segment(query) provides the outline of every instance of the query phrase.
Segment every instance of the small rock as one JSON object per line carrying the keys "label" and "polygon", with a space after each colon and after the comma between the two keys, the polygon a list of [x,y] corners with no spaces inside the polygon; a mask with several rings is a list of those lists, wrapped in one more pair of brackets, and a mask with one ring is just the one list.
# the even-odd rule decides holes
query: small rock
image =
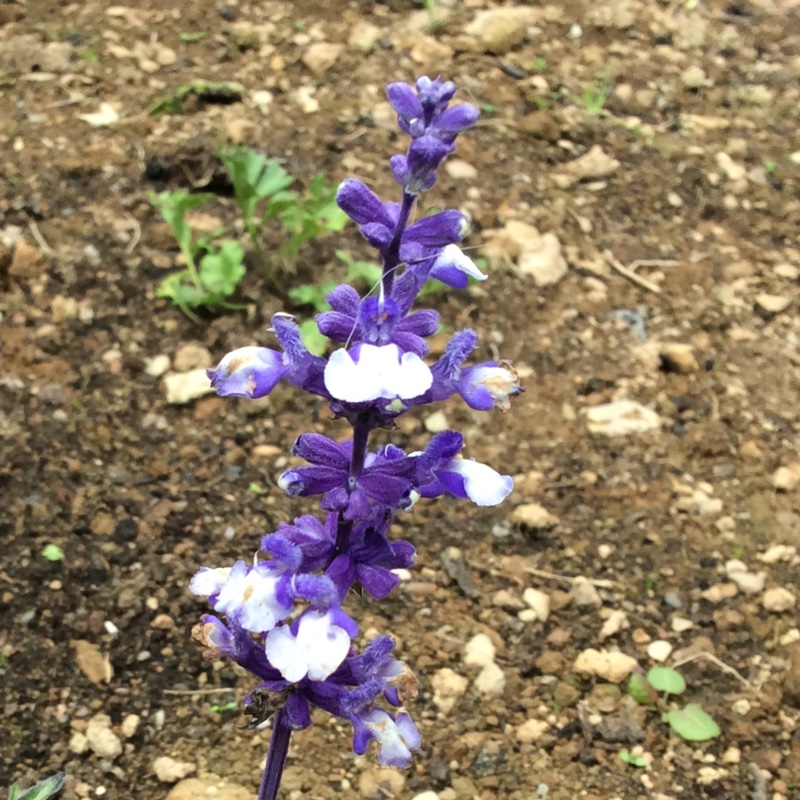
{"label": "small rock", "polygon": [[553,693],[554,702],[558,704],[561,708],[569,707],[577,704],[582,694],[573,686],[565,681],[560,681],[556,686]]}
{"label": "small rock", "polygon": [[525,40],[529,28],[536,20],[537,13],[535,9],[525,6],[512,6],[478,12],[472,22],[466,26],[465,31],[468,35],[477,37],[484,49],[491,53],[498,54],[504,54]]}
{"label": "small rock", "polygon": [[145,359],[145,367],[144,371],[146,375],[156,378],[162,376],[170,369],[171,363],[170,357],[165,354],[160,354],[149,358]]}
{"label": "small rock", "polygon": [[764,317],[769,318],[786,310],[792,302],[791,295],[777,295],[765,293],[760,293],[755,298],[756,310]]}
{"label": "small rock", "polygon": [[474,166],[463,160],[455,158],[456,159],[449,159],[444,163],[445,171],[449,177],[458,180],[474,180],[478,175],[478,171]]}
{"label": "small rock", "polygon": [[174,629],[175,625],[175,621],[168,615],[163,613],[156,616],[151,623],[151,627],[158,630],[165,630],[165,631]]}
{"label": "small rock", "polygon": [[514,509],[508,517],[511,522],[533,530],[547,530],[556,527],[559,523],[559,518],[552,514],[539,504],[535,503],[521,505]]}
{"label": "small rock", "polygon": [[709,81],[704,70],[700,67],[696,65],[692,65],[684,70],[681,75],[681,79],[684,86],[688,89],[692,90],[702,88],[713,84]]}
{"label": "small rock", "polygon": [[164,381],[167,403],[172,404],[184,404],[214,392],[205,369],[196,369],[188,372],[165,375]]}
{"label": "small rock", "polygon": [[599,145],[594,145],[585,154],[563,166],[559,174],[569,179],[570,183],[585,180],[594,180],[610,176],[619,168],[621,162],[605,153]]}
{"label": "small rock", "polygon": [[765,553],[760,555],[759,558],[763,563],[772,564],[782,561],[791,561],[797,556],[797,548],[793,546],[777,544],[770,547]]}
{"label": "small rock", "polygon": [[570,590],[575,605],[579,607],[589,607],[587,606],[600,607],[602,604],[602,600],[592,582],[583,576],[579,576],[574,579]]}
{"label": "small rock", "polygon": [[622,400],[598,405],[582,410],[587,419],[587,426],[590,433],[612,437],[642,434],[661,430],[662,418],[654,411],[634,401],[628,400]]}
{"label": "small rock", "polygon": [[538,287],[553,285],[562,279],[568,270],[568,265],[562,254],[561,245],[557,237],[551,233],[543,235],[533,226],[518,220],[509,220],[503,229],[486,231],[488,241],[484,248],[484,252],[493,266],[500,267],[515,263],[519,272],[532,277]]}
{"label": "small rock", "polygon": [[690,374],[699,370],[699,365],[695,356],[692,345],[672,342],[663,344],[660,351],[660,356],[665,367],[670,371],[682,374]]}
{"label": "small rock", "polygon": [[191,778],[183,780],[174,786],[167,796],[165,800],[253,800],[253,790],[239,785],[225,782],[215,776],[208,775],[201,779]]}
{"label": "small rock", "polygon": [[536,742],[549,730],[550,726],[545,720],[529,719],[518,727],[515,733],[517,741],[524,744],[530,744]]}
{"label": "small rock", "polygon": [[379,27],[365,20],[359,20],[351,30],[348,40],[348,47],[361,53],[367,54],[373,51],[380,39],[382,32]]}
{"label": "small rock", "polygon": [[535,612],[536,616],[539,621],[546,622],[550,614],[550,599],[548,595],[542,591],[534,588],[527,588],[523,594],[523,601]]}
{"label": "small rock", "polygon": [[196,770],[195,764],[188,762],[180,762],[168,756],[162,756],[155,759],[153,763],[153,771],[160,782],[168,783],[175,783],[185,778]]}
{"label": "small rock", "polygon": [[671,629],[677,633],[682,633],[694,627],[694,623],[690,620],[676,615],[671,618]]}
{"label": "small rock", "polygon": [[738,592],[738,587],[733,583],[716,583],[701,593],[701,597],[712,603],[720,603],[735,596]]}
{"label": "small rock", "polygon": [[447,713],[452,710],[460,698],[466,693],[468,686],[468,680],[448,667],[439,670],[434,674],[431,682],[433,690],[433,702],[442,712]]}
{"label": "small rock", "polygon": [[541,671],[544,675],[557,675],[562,673],[568,668],[568,663],[564,656],[559,652],[554,650],[546,650],[534,662],[537,669]]}
{"label": "small rock", "polygon": [[226,136],[229,141],[235,144],[243,144],[248,142],[253,138],[256,128],[255,122],[251,119],[244,117],[235,116],[233,117],[226,117],[224,123]]}
{"label": "small rock", "polygon": [[752,710],[752,704],[745,698],[739,698],[732,704],[731,709],[734,713],[740,716],[745,716]]}
{"label": "small rock", "polygon": [[759,594],[763,591],[767,577],[766,572],[763,571],[756,573],[745,571],[740,571],[731,574],[730,578],[744,594],[751,595]]}
{"label": "small rock", "polygon": [[89,751],[90,746],[87,737],[82,733],[78,731],[74,731],[70,737],[68,746],[70,751],[71,752],[77,755],[81,755]]}
{"label": "small rock", "polygon": [[127,714],[124,718],[120,727],[124,736],[129,739],[133,737],[138,730],[141,720],[140,716],[136,714]]}
{"label": "small rock", "polygon": [[479,633],[467,642],[464,649],[464,663],[470,665],[485,666],[494,662],[496,650],[494,645],[489,637],[485,634]]}
{"label": "small rock", "polygon": [[411,800],[439,800],[439,796],[435,791],[428,790],[415,795]]}
{"label": "small rock", "polygon": [[781,613],[793,609],[796,604],[796,597],[792,592],[782,587],[777,587],[766,591],[762,598],[762,605],[768,611],[776,613]]}
{"label": "small rock", "polygon": [[325,42],[317,42],[310,45],[304,54],[302,60],[306,67],[316,76],[321,76],[328,72],[334,64],[344,49],[344,45],[340,44]]}
{"label": "small rock", "polygon": [[441,433],[449,428],[448,420],[443,410],[439,410],[434,412],[425,418],[424,423],[425,429],[430,433]]}
{"label": "small rock", "polygon": [[211,367],[213,363],[212,355],[208,349],[198,344],[191,343],[180,346],[176,351],[173,365],[176,372],[182,373],[198,368],[206,369]]}
{"label": "small rock", "polygon": [[737,747],[731,745],[723,754],[721,758],[722,762],[728,764],[738,764],[741,760],[741,750]]}
{"label": "small rock", "polygon": [[589,648],[578,655],[573,666],[574,671],[585,675],[596,676],[613,683],[617,684],[629,677],[637,666],[637,660],[619,651],[599,651],[593,648]]}
{"label": "small rock", "polygon": [[789,464],[778,468],[772,477],[772,485],[776,490],[786,492],[792,491],[800,486],[800,462],[793,462]]}
{"label": "small rock", "polygon": [[24,238],[20,237],[16,242],[10,266],[8,268],[8,274],[15,278],[31,279],[36,278],[42,271],[44,267],[39,265],[43,256],[38,249],[28,243]]}
{"label": "small rock", "polygon": [[612,611],[604,623],[599,633],[599,639],[602,641],[614,635],[624,628],[628,628],[630,624],[627,617],[626,613],[620,609],[617,609]]}
{"label": "small rock", "polygon": [[[404,773],[398,769],[391,769],[375,767],[361,773],[358,780],[358,797],[368,800],[384,800],[401,796],[405,790],[406,780]],[[252,793],[248,796],[248,800],[252,800]]]}
{"label": "small rock", "polygon": [[85,733],[88,744],[93,753],[102,758],[115,759],[124,752],[121,740],[111,729],[111,718],[104,714],[97,714],[89,720]]}
{"label": "small rock", "polygon": [[673,645],[669,642],[665,640],[655,640],[648,645],[647,652],[648,656],[654,661],[661,663],[665,662],[673,650]]}
{"label": "small rock", "polygon": [[497,664],[491,663],[484,666],[476,678],[474,684],[479,693],[486,696],[498,696],[502,695],[505,688],[506,680],[503,670]]}

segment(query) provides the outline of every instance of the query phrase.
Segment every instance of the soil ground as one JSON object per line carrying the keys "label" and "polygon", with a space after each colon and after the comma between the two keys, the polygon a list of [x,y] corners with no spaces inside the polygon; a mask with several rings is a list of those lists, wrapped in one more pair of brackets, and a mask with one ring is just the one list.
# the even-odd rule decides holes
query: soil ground
{"label": "soil ground", "polygon": [[[412,579],[381,605],[352,599],[362,630],[389,631],[421,679],[422,693],[409,709],[423,732],[423,747],[406,773],[378,772],[371,757],[353,758],[347,729],[325,719],[294,738],[285,781],[286,797],[410,797],[431,789],[442,799],[800,798],[800,659],[795,601],[800,521],[800,321],[798,306],[800,183],[798,124],[800,13],[794,0],[568,2],[527,7],[523,34],[491,47],[470,24],[489,2],[436,4],[444,23],[430,35],[424,10],[407,2],[143,2],[127,5],[25,1],[0,3],[0,220],[0,634],[3,722],[0,726],[0,786],[66,771],[64,796],[162,800],[172,789],[154,774],[154,759],[167,755],[255,794],[270,733],[247,730],[240,710],[223,710],[251,687],[231,666],[205,662],[189,631],[205,608],[186,588],[197,568],[251,556],[260,535],[313,505],[283,496],[274,484],[293,438],[309,429],[343,435],[322,404],[281,387],[258,404],[206,397],[185,405],[167,404],[162,379],[148,375],[147,360],[197,343],[216,359],[241,344],[270,344],[268,317],[284,306],[252,269],[240,293],[249,311],[192,321],[154,296],[157,283],[177,265],[175,241],[146,198],[149,191],[183,187],[218,194],[206,211],[231,227],[237,216],[215,152],[230,140],[279,157],[302,186],[320,170],[333,182],[353,174],[393,197],[386,158],[405,147],[383,98],[383,84],[426,73],[454,80],[484,115],[425,202],[469,211],[478,256],[491,231],[518,219],[558,238],[571,269],[556,284],[540,288],[518,265],[492,265],[486,284],[429,298],[449,328],[474,326],[483,337],[480,357],[513,359],[528,390],[507,414],[477,415],[455,400],[442,406],[449,425],[466,433],[469,455],[518,477],[516,493],[501,508],[477,509],[445,500],[418,505],[401,530],[420,553]],[[575,670],[575,659],[589,648],[620,650],[650,668],[649,644],[668,641],[689,685],[686,695],[717,719],[722,736],[693,745],[625,697],[625,687]],[[586,409],[626,397],[659,413],[660,429],[615,438],[588,432]],[[341,277],[334,249],[370,255],[351,230],[308,246],[287,284]],[[189,101],[178,115],[151,116],[147,109],[179,87],[197,78],[241,83],[242,101],[228,105]],[[480,632],[491,637],[504,683],[474,682],[481,670],[464,662],[464,645]],[[80,736],[103,713],[124,745],[120,754],[80,747]],[[435,421],[418,415],[389,436],[408,449],[423,446]],[[433,694],[447,668],[470,681],[451,710]],[[550,617],[532,621],[521,596],[532,587],[549,595]],[[341,45],[330,65],[308,56],[315,41]],[[594,147],[603,151],[599,169],[569,167]],[[83,119],[105,103],[114,110],[111,125]],[[623,749],[639,748],[646,769],[622,762]],[[614,314],[622,308],[639,315],[633,329]],[[63,561],[42,557],[49,543],[62,548]],[[687,345],[672,359],[665,343]],[[619,268],[652,259],[626,275]]]}

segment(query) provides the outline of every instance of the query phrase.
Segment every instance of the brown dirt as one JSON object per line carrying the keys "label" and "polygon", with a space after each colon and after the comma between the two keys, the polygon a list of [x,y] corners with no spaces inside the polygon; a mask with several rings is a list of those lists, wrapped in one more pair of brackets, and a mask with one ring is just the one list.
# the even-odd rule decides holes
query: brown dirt
{"label": "brown dirt", "polygon": [[[443,176],[427,203],[468,207],[475,224],[469,244],[481,247],[483,231],[519,218],[558,235],[572,268],[562,283],[541,291],[516,271],[497,269],[479,289],[433,298],[447,325],[477,327],[486,359],[496,350],[523,370],[528,391],[507,415],[476,415],[454,401],[443,406],[450,425],[466,432],[470,455],[522,478],[511,503],[483,511],[442,500],[417,507],[402,531],[420,550],[414,579],[385,603],[358,605],[362,629],[390,630],[424,688],[411,710],[424,735],[423,749],[390,793],[405,799],[431,788],[444,800],[535,797],[603,799],[799,797],[798,694],[784,677],[797,616],[765,611],[759,594],[705,599],[734,556],[767,573],[767,587],[792,585],[798,573],[790,561],[761,566],[756,556],[774,544],[800,546],[800,494],[775,492],[770,478],[778,467],[798,460],[800,140],[797,133],[800,26],[791,2],[609,3],[610,25],[592,24],[593,2],[543,7],[527,40],[501,56],[484,53],[463,30],[476,11],[456,3],[435,38],[407,32],[421,12],[407,2],[244,3],[236,22],[268,27],[234,31],[215,3],[60,4],[30,0],[0,4],[0,144],[3,148],[0,247],[0,640],[4,722],[0,729],[0,786],[67,771],[65,797],[164,798],[170,789],[153,775],[152,761],[165,753],[256,791],[269,733],[248,731],[239,712],[210,709],[243,696],[248,680],[229,666],[205,663],[189,632],[204,608],[185,588],[200,564],[223,564],[252,553],[260,534],[310,507],[275,490],[281,457],[256,458],[259,444],[286,449],[306,429],[340,433],[321,403],[281,388],[257,404],[207,397],[188,406],[167,405],[161,383],[145,374],[145,359],[197,341],[217,358],[238,345],[269,342],[266,323],[282,301],[268,294],[255,273],[243,286],[250,312],[192,322],[154,297],[155,284],[175,263],[175,245],[145,197],[149,190],[185,186],[222,192],[210,211],[233,225],[235,209],[221,187],[215,149],[232,136],[281,159],[302,184],[320,170],[333,181],[354,174],[393,192],[384,160],[402,145],[381,103],[382,84],[428,72],[458,81],[464,97],[489,109],[458,151],[479,173],[473,181]],[[691,697],[717,718],[723,736],[697,746],[670,737],[667,726],[571,668],[585,648],[618,646],[647,668],[646,641],[659,639],[713,653],[749,684],[703,660],[683,666]],[[308,798],[376,793],[372,759],[353,758],[345,728],[324,719],[294,740],[285,787]],[[473,679],[477,670],[462,663],[463,645],[479,631],[491,634],[507,682],[501,696],[482,697],[472,684],[452,712],[442,713],[432,700],[431,678],[447,666]],[[612,439],[588,435],[583,409],[622,396],[653,407],[666,420],[662,432]],[[146,109],[176,87],[200,77],[242,83],[244,103],[190,106],[180,115],[152,118]],[[117,726],[134,713],[142,723],[115,761],[70,750],[70,736],[101,711]],[[343,43],[362,18],[382,29],[376,48],[366,55],[347,44],[333,67],[315,76],[301,60],[311,39]],[[612,730],[593,727],[598,708],[606,719],[639,720],[651,763],[646,772],[622,763]],[[332,250],[342,246],[364,256],[350,231],[310,247],[290,283],[340,275]],[[565,186],[553,174],[596,144],[621,163],[609,176]],[[608,268],[606,249],[624,265],[639,259],[673,259],[676,264],[637,271],[663,289],[656,295]],[[554,605],[547,623],[522,622],[515,605],[529,585],[550,593]],[[699,368],[685,375],[664,369],[657,348],[665,340],[693,344]],[[575,607],[560,576],[603,579],[602,609]],[[442,568],[442,551],[458,546],[481,596],[466,597]],[[515,506],[535,501],[559,519],[550,530],[525,531],[508,520]],[[113,678],[93,682],[76,662],[77,642],[89,642],[110,660]],[[597,117],[582,107],[584,87],[606,73],[615,88]],[[644,309],[650,340],[645,346],[610,315],[615,309]],[[678,502],[702,484],[723,507],[701,515]],[[417,449],[429,436],[418,416],[394,436],[398,444]],[[794,305],[779,314],[760,313],[755,297],[763,292],[792,298]],[[79,116],[113,104],[120,119],[108,128],[93,128]],[[530,717],[551,724],[537,742],[520,742],[515,732]],[[604,617],[625,610],[630,626],[599,644]],[[688,90],[680,77],[689,66],[701,66],[710,85]],[[320,110],[305,114],[296,93],[301,86],[313,88]],[[65,551],[61,563],[41,557],[49,542]],[[695,626],[679,634],[671,626],[675,613]],[[252,96],[259,90],[272,93],[265,113]],[[205,32],[201,42],[182,41],[183,32]],[[573,21],[584,28],[579,40],[566,36]]]}

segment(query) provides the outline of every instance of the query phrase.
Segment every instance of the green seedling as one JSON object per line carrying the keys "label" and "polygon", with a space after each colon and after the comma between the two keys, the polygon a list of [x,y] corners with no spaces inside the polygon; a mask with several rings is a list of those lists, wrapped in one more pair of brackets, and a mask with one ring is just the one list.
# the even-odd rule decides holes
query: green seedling
{"label": "green seedling", "polygon": [[64,559],[64,552],[56,544],[48,543],[43,549],[42,554],[44,558],[52,562],[57,562]]}
{"label": "green seedling", "polygon": [[206,194],[191,194],[185,190],[181,189],[173,192],[151,193],[147,196],[171,228],[183,256],[186,268],[165,278],[158,287],[156,295],[170,300],[190,318],[198,320],[192,309],[203,307],[242,308],[227,302],[226,298],[233,294],[245,273],[243,249],[235,240],[225,240],[217,245],[216,241],[223,235],[224,228],[195,239],[186,217],[187,212],[201,207],[212,195]]}
{"label": "green seedling", "polygon": [[180,39],[185,42],[190,43],[194,43],[203,40],[207,35],[203,32],[184,32],[180,34]]}
{"label": "green seedling", "polygon": [[613,86],[607,71],[605,73],[584,87],[583,96],[583,103],[587,111],[593,116],[600,116],[603,111],[605,105]]}
{"label": "green seedling", "polygon": [[224,704],[218,705],[214,705],[210,706],[210,711],[213,713],[221,714],[229,711],[236,710],[238,706],[238,702],[234,700]]}
{"label": "green seedling", "polygon": [[256,482],[251,482],[248,487],[249,491],[250,491],[254,494],[259,495],[263,495],[268,492]]}
{"label": "green seedling", "polygon": [[625,763],[635,767],[642,768],[646,767],[646,762],[644,758],[640,756],[634,755],[626,749],[623,749],[619,754],[619,758]]}
{"label": "green seedling", "polygon": [[542,72],[547,68],[548,64],[547,59],[543,57],[536,57],[530,66],[530,71]]}
{"label": "green seedling", "polygon": [[654,667],[648,672],[646,677],[638,673],[632,675],[628,685],[628,694],[640,704],[661,712],[662,720],[668,723],[671,729],[685,741],[698,742],[706,741],[718,737],[721,733],[719,727],[712,717],[696,703],[689,703],[683,708],[666,708],[670,697],[682,694],[687,688],[686,682],[682,675],[672,668],[664,667]]}
{"label": "green seedling", "polygon": [[769,159],[764,162],[763,167],[766,173],[770,175],[774,173],[776,169],[776,165],[775,161]]}
{"label": "green seedling", "polygon": [[29,789],[23,792],[17,783],[12,784],[9,790],[8,800],[46,800],[59,792],[64,787],[64,773],[58,773],[45,779]]}

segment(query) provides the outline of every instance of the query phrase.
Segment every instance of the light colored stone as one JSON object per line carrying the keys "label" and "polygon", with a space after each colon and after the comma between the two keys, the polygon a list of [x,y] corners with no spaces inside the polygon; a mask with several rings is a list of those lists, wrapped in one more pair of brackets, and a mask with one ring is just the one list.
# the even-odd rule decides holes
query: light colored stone
{"label": "light colored stone", "polygon": [[436,792],[429,790],[420,793],[414,796],[411,800],[439,800],[439,796]]}
{"label": "light colored stone", "polygon": [[660,352],[660,356],[665,365],[674,372],[682,374],[690,374],[699,370],[699,365],[695,356],[693,347],[688,344],[673,342],[662,344]]}
{"label": "light colored stone", "polygon": [[444,668],[437,671],[432,678],[431,683],[433,690],[433,702],[442,712],[447,713],[452,710],[460,698],[466,693],[468,686],[467,678],[460,675],[450,668]]}
{"label": "light colored stone", "polygon": [[[403,794],[406,784],[405,774],[399,769],[390,769],[378,767],[373,767],[362,772],[358,779],[358,792],[357,797],[367,800],[384,800],[399,797]],[[253,792],[248,796],[248,800],[253,800]]]}
{"label": "light colored stone", "polygon": [[521,505],[514,509],[509,516],[509,520],[513,523],[536,530],[541,529],[549,529],[553,528],[559,524],[559,518],[547,511],[542,505],[535,503]]}
{"label": "light colored stone", "polygon": [[738,181],[744,179],[747,173],[746,167],[734,161],[728,153],[720,152],[716,154],[717,164],[729,180],[734,181]]}
{"label": "light colored stone", "polygon": [[348,46],[352,49],[365,54],[372,52],[380,40],[382,33],[381,28],[365,20],[359,20],[352,29],[348,38]]}
{"label": "light colored stone", "polygon": [[165,376],[164,381],[167,403],[172,404],[184,404],[214,392],[205,369],[196,369],[183,373],[173,373]]}
{"label": "light colored stone", "polygon": [[589,648],[578,655],[573,666],[574,671],[585,675],[599,677],[612,683],[618,684],[630,676],[637,666],[637,660],[619,651],[599,651],[593,648]]}
{"label": "light colored stone", "polygon": [[541,590],[528,587],[523,594],[523,600],[535,614],[538,620],[544,622],[549,618],[551,605],[549,596]]}
{"label": "light colored stone", "polygon": [[449,426],[447,418],[443,410],[437,410],[425,418],[424,423],[425,429],[430,433],[439,433],[447,430]]}
{"label": "light colored stone", "polygon": [[133,737],[138,730],[141,720],[140,716],[136,714],[127,714],[124,718],[120,727],[125,738],[129,739]]}
{"label": "light colored stone", "polygon": [[487,241],[483,251],[493,266],[501,268],[510,265],[515,265],[520,274],[531,276],[536,284],[541,287],[555,284],[562,279],[568,270],[568,265],[562,254],[561,244],[553,233],[542,234],[533,226],[518,220],[509,220],[502,229],[486,231]]}
{"label": "light colored stone", "polygon": [[792,561],[797,555],[797,548],[789,545],[778,544],[772,546],[763,554],[759,555],[759,560],[767,564],[773,564],[782,561]]}
{"label": "light colored stone", "polygon": [[681,633],[691,629],[695,626],[691,620],[675,615],[671,618],[671,629],[677,633]]}
{"label": "light colored stone", "polygon": [[793,609],[796,604],[796,595],[784,587],[778,587],[767,590],[762,597],[762,605],[768,611],[776,613],[781,613]]}
{"label": "light colored stone", "polygon": [[720,582],[712,585],[701,593],[702,598],[714,604],[720,603],[735,596],[738,592],[738,587],[733,583],[724,583]]}
{"label": "light colored stone", "polygon": [[656,412],[639,403],[629,400],[622,400],[593,406],[583,410],[587,420],[587,426],[590,433],[612,437],[642,434],[661,430],[662,419]]}
{"label": "light colored stone", "polygon": [[325,42],[315,42],[309,46],[302,58],[303,64],[316,76],[321,76],[328,72],[334,64],[344,49],[344,45],[335,43]]}
{"label": "light colored stone", "polygon": [[201,368],[205,369],[211,367],[213,363],[213,357],[208,349],[196,343],[189,343],[179,347],[176,352],[173,363],[174,370],[180,373],[187,372],[193,369]]}
{"label": "light colored stone", "polygon": [[479,693],[486,696],[498,696],[502,695],[505,688],[506,679],[503,671],[497,664],[491,663],[483,667],[475,680],[474,684]]}
{"label": "light colored stone", "polygon": [[496,651],[495,647],[490,638],[485,633],[479,633],[472,637],[466,644],[464,648],[464,655],[463,659],[465,664],[479,666],[483,667],[494,662]]}
{"label": "light colored stone", "polygon": [[573,580],[570,592],[572,595],[575,605],[579,607],[600,607],[602,604],[602,600],[593,583],[584,576],[578,576]]}
{"label": "light colored stone", "polygon": [[659,663],[665,662],[673,650],[673,645],[667,641],[662,639],[652,641],[647,648],[647,653],[649,658]]}
{"label": "light colored stone", "polygon": [[449,177],[459,180],[474,180],[478,175],[477,169],[471,164],[461,159],[454,158],[446,160],[444,165],[445,171]]}
{"label": "light colored stone", "polygon": [[89,720],[85,733],[88,744],[93,753],[102,758],[115,759],[123,752],[123,746],[121,741],[111,728],[111,718],[104,714],[97,714]]}
{"label": "light colored stone", "polygon": [[145,367],[144,371],[148,376],[157,378],[162,376],[170,369],[171,363],[170,357],[165,354],[160,354],[149,358],[145,359]]}
{"label": "light colored stone", "polygon": [[173,787],[167,796],[165,800],[253,800],[254,791],[239,785],[226,782],[214,776],[208,775],[201,778],[190,778],[181,781]]}
{"label": "light colored stone", "polygon": [[730,578],[745,595],[754,595],[759,594],[763,591],[766,581],[766,572],[762,571],[755,573],[747,571],[741,571],[730,574]]}
{"label": "light colored stone", "polygon": [[496,54],[503,54],[524,41],[530,28],[536,20],[537,13],[534,8],[526,6],[508,6],[510,7],[492,9],[478,12],[472,22],[466,26],[465,31],[469,36],[475,36],[486,51]]}
{"label": "light colored stone", "polygon": [[595,180],[607,177],[614,173],[620,166],[620,161],[605,153],[599,145],[593,145],[584,155],[562,166],[558,173],[567,176],[571,182],[586,180]]}
{"label": "light colored stone", "polygon": [[529,719],[517,728],[515,734],[517,741],[524,744],[530,744],[536,742],[549,730],[550,726],[545,720]]}
{"label": "light colored stone", "polygon": [[77,755],[81,755],[87,752],[90,748],[89,742],[86,736],[82,733],[78,731],[74,731],[70,737],[68,748],[71,752]]}
{"label": "light colored stone", "polygon": [[731,709],[734,713],[740,716],[746,716],[752,709],[752,705],[747,698],[739,698],[732,704]]}
{"label": "light colored stone", "polygon": [[605,621],[599,633],[599,639],[603,641],[608,638],[615,635],[620,631],[630,626],[626,613],[620,609],[614,609]]}
{"label": "light colored stone", "polygon": [[709,80],[704,70],[699,65],[691,65],[684,70],[681,74],[681,81],[686,88],[691,90],[698,89],[713,85],[713,82]]}
{"label": "light colored stone", "polygon": [[724,752],[721,758],[722,762],[728,764],[738,764],[741,760],[741,750],[737,747],[731,746]]}
{"label": "light colored stone", "polygon": [[165,783],[175,783],[187,777],[196,770],[195,764],[188,762],[180,762],[168,756],[162,756],[155,759],[152,766],[154,772],[158,780]]}
{"label": "light colored stone", "polygon": [[776,295],[762,292],[755,297],[755,302],[758,309],[764,313],[770,315],[782,313],[791,305],[792,299],[791,295]]}
{"label": "light colored stone", "polygon": [[772,484],[775,489],[779,491],[789,492],[794,490],[800,486],[800,462],[792,462],[792,463],[779,467],[772,477]]}

